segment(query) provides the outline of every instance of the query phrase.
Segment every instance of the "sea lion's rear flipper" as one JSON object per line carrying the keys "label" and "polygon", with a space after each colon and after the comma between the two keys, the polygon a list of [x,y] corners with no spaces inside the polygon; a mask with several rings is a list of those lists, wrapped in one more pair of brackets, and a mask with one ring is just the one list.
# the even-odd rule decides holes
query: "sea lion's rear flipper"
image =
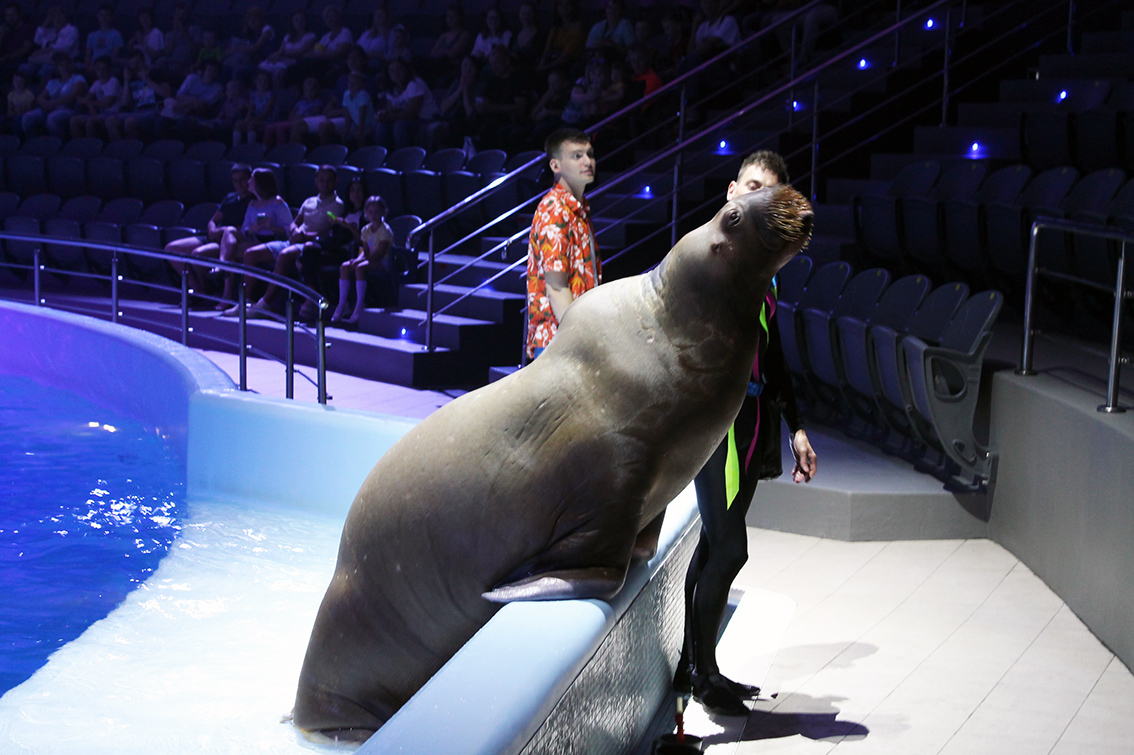
{"label": "sea lion's rear flipper", "polygon": [[591,567],[586,568],[551,571],[533,575],[517,581],[499,585],[491,591],[483,594],[484,599],[498,603],[518,601],[530,601],[591,598],[610,599],[620,590],[625,579],[626,571],[608,567]]}
{"label": "sea lion's rear flipper", "polygon": [[661,530],[665,514],[665,510],[645,526],[638,534],[633,547],[632,556],[633,560],[649,560],[656,554]]}

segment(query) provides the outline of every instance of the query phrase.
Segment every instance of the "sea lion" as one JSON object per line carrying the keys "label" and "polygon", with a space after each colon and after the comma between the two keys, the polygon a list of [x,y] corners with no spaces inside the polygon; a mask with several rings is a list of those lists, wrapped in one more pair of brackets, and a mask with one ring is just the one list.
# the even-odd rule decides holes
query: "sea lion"
{"label": "sea lion", "polygon": [[685,235],[652,272],[599,286],[574,301],[547,351],[521,371],[450,402],[417,425],[380,458],[357,494],[344,526],[335,574],[317,614],[301,673],[293,721],[300,728],[363,739],[387,721],[506,601],[612,597],[621,587],[632,556],[652,556],[665,507],[691,480],[725,434],[743,399],[756,349],[760,306],[774,274],[807,243],[813,219],[809,204],[795,189],[780,185],[729,201],[710,222]]}

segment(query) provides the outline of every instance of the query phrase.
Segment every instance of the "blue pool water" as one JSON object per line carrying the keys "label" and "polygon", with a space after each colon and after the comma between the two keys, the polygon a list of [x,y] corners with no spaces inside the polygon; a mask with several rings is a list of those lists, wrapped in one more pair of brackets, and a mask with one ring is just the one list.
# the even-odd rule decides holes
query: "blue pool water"
{"label": "blue pool water", "polygon": [[176,536],[184,507],[184,468],[166,445],[138,422],[121,417],[68,391],[47,387],[23,377],[0,376],[0,695],[29,678],[57,648],[79,636],[92,623],[104,617],[155,570]]}

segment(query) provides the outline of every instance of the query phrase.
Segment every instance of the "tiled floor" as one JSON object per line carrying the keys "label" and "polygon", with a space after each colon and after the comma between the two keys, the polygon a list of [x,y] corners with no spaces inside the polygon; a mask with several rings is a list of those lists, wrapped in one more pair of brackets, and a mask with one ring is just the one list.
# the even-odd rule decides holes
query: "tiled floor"
{"label": "tiled floor", "polygon": [[[696,708],[687,711],[687,731],[705,737],[706,751],[714,753],[882,753],[963,755],[968,753],[1081,755],[1134,753],[1134,678],[1050,589],[1006,550],[988,540],[848,542],[749,528],[750,559],[734,586],[755,596],[771,594],[782,607],[785,597],[796,604],[782,634],[760,633],[776,646],[751,650],[776,654],[762,686],[765,692],[747,719],[709,718]],[[332,406],[421,417],[453,398],[445,393],[407,389],[334,374],[327,377]],[[250,359],[249,386],[262,394],[283,396],[283,367]],[[234,376],[237,361],[232,355],[204,352]],[[297,380],[298,399],[314,400],[314,387]]]}

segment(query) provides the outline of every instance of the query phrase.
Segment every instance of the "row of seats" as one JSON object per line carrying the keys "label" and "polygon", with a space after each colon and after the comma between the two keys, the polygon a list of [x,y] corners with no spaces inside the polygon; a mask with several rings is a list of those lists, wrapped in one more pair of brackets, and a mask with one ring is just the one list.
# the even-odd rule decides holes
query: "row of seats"
{"label": "row of seats", "polygon": [[[856,197],[853,206],[859,244],[872,256],[887,263],[938,274],[959,275],[978,285],[991,281],[1020,290],[1027,261],[1031,223],[1038,217],[1055,217],[1134,230],[1134,184],[1120,168],[1101,169],[1081,177],[1076,168],[1062,166],[1037,173],[1024,164],[1011,165],[990,173],[983,162],[958,162],[942,170],[936,161],[919,161],[901,170],[884,195]],[[1089,236],[1042,232],[1037,241],[1038,263],[1049,269],[1073,273],[1100,283],[1113,283],[1116,272],[1117,246]]]}
{"label": "row of seats", "polygon": [[875,267],[854,275],[848,262],[830,262],[813,271],[811,258],[800,255],[779,271],[779,304],[776,318],[787,368],[809,415],[839,426],[855,435],[869,437],[893,451],[895,438],[902,439],[898,448],[945,479],[972,488],[987,480],[991,469],[986,444],[975,437],[974,425],[984,353],[1004,298],[998,291],[986,291],[970,297],[968,285],[957,281],[934,288],[926,275],[908,275],[891,283],[889,271]]}
{"label": "row of seats", "polygon": [[[106,201],[125,196],[154,200],[175,199],[189,206],[208,201],[219,201],[232,190],[231,171],[234,161],[224,158],[205,161],[184,157],[167,160],[143,156],[124,159],[102,155],[83,158],[61,154],[46,158],[17,152],[0,162],[0,190],[12,191],[24,197],[44,193],[54,194],[65,200],[88,194]],[[398,153],[391,155],[387,165],[364,168],[347,163],[337,164],[338,190],[344,196],[351,181],[363,176],[369,192],[380,194],[385,198],[392,214],[414,214],[428,218],[501,176],[505,171],[532,159],[535,153],[525,153],[508,162],[503,151],[484,151],[467,160],[462,149],[439,150],[429,154],[414,146],[398,152],[411,159],[394,160]],[[322,162],[281,163],[263,161],[251,163],[254,167],[267,167],[275,172],[282,197],[294,207],[316,193],[314,177]]]}

